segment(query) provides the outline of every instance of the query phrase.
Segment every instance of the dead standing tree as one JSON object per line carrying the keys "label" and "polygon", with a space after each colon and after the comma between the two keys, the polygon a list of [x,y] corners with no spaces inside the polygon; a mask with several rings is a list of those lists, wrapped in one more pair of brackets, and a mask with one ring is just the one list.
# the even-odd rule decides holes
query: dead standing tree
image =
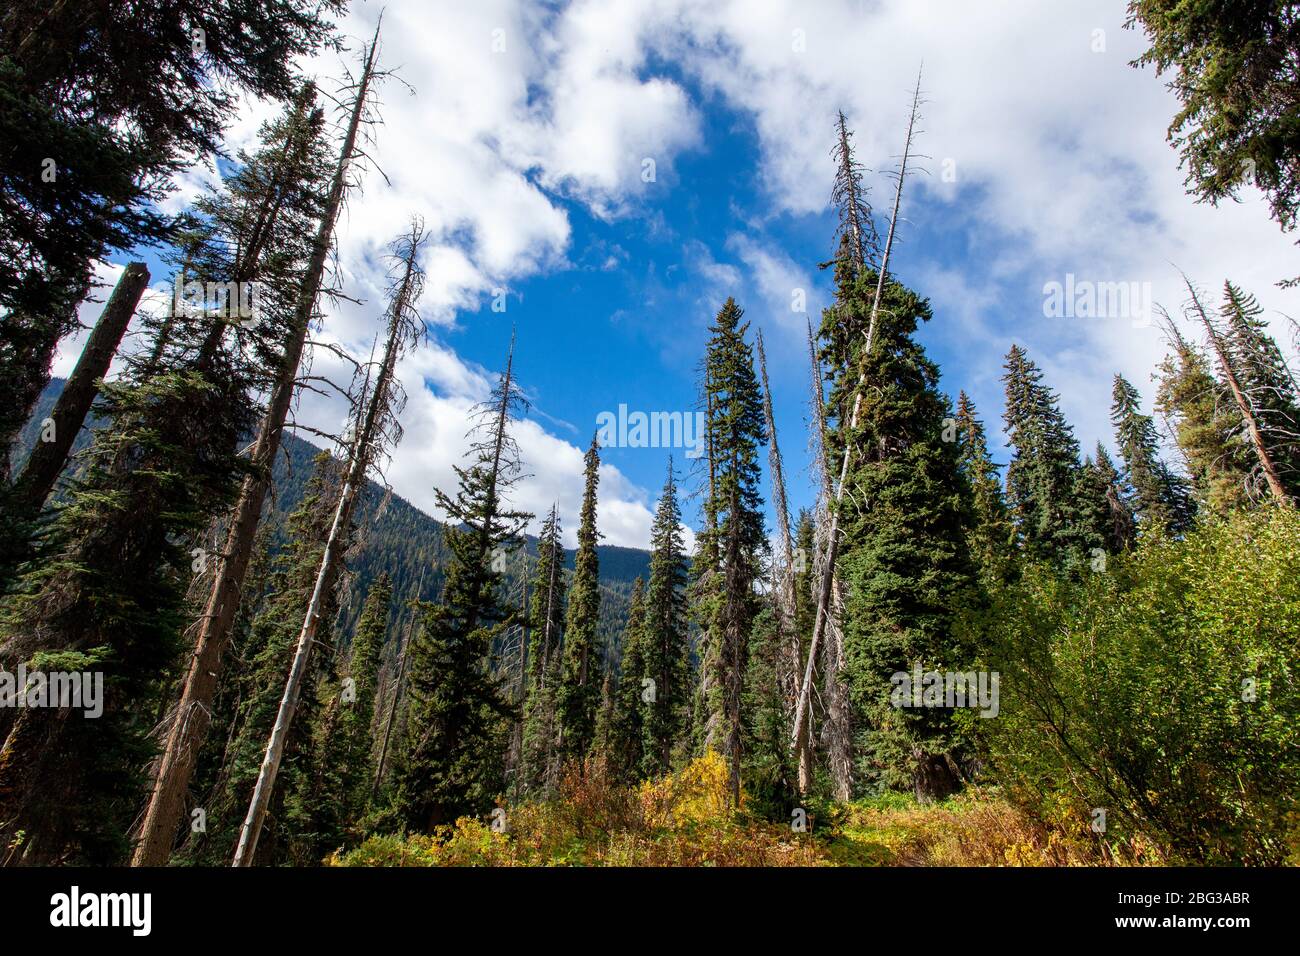
{"label": "dead standing tree", "polygon": [[798,671],[801,655],[799,635],[795,627],[795,561],[782,459],[778,445],[763,337],[759,330],[755,340],[763,398],[763,410],[769,441],[769,462],[780,547],[780,562],[773,561],[773,584],[778,614],[778,689],[787,708],[787,717],[792,719],[798,692]]}
{"label": "dead standing tree", "polygon": [[392,290],[392,299],[388,314],[387,340],[380,369],[355,432],[347,474],[343,483],[273,729],[269,738],[232,865],[238,867],[251,865],[270,801],[289,730],[294,719],[312,648],[321,622],[322,605],[334,588],[349,534],[354,507],[373,462],[388,440],[395,443],[401,436],[395,416],[401,404],[393,382],[396,364],[403,352],[417,341],[423,327],[415,306],[423,289],[423,273],[417,261],[424,236],[423,225],[418,223],[392,247],[400,266],[400,276]]}
{"label": "dead standing tree", "polygon": [[[800,741],[806,732],[817,653],[832,612],[831,596],[839,545],[839,516],[846,485],[851,457],[846,446],[830,514],[823,566],[819,583],[815,623],[797,704],[791,747],[797,751]],[[872,346],[897,225],[902,192],[907,176],[914,134],[921,104],[920,74],[914,89],[904,148],[897,176],[896,188],[886,241],[877,272],[877,282],[859,364],[863,368],[856,383],[849,425],[850,434],[857,426],[866,382],[865,365]],[[844,192],[853,212],[842,212],[842,222],[847,221],[850,230],[857,228],[860,237],[863,227],[860,216],[852,204],[861,201],[861,193],[857,189]],[[849,153],[842,156],[841,175],[851,181],[861,179]],[[841,113],[839,128],[843,143],[847,144]],[[850,236],[856,247],[861,239]],[[837,179],[837,195],[841,192]]]}
{"label": "dead standing tree", "polygon": [[349,176],[356,160],[363,155],[359,142],[363,126],[367,125],[372,85],[381,74],[376,70],[380,27],[364,51],[362,72],[354,85],[348,122],[310,256],[300,286],[291,330],[287,338],[268,403],[250,453],[253,474],[245,480],[229,520],[227,535],[204,607],[179,702],[173,711],[131,864],[138,866],[163,865],[168,859],[185,806],[186,795],[210,721],[211,706],[219,678],[222,655],[229,641],[266,496],[271,483],[271,466],[279,449],[288,413],[298,384],[298,371],[321,290],[334,232],[346,195],[353,184]]}

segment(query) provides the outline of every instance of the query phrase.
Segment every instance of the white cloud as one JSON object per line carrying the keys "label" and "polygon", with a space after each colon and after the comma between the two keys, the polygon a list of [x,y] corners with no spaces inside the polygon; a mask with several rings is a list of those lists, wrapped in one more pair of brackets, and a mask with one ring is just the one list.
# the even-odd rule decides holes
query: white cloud
{"label": "white cloud", "polygon": [[[581,0],[560,8],[507,0],[438,5],[392,0],[385,15],[383,57],[417,93],[386,81],[372,155],[389,180],[371,172],[350,202],[338,235],[348,292],[368,299],[364,309],[343,304],[327,320],[325,335],[361,353],[369,350],[382,308],[381,250],[417,213],[431,232],[423,309],[429,322],[443,328],[511,283],[566,266],[572,228],[561,194],[607,219],[642,211],[653,229],[657,187],[691,188],[675,180],[674,162],[683,151],[707,147],[694,85],[738,111],[757,133],[760,161],[748,174],[764,187],[766,217],[727,237],[714,237],[739,263],[720,262],[707,248],[691,256],[711,289],[752,292],[769,317],[802,335],[802,315],[788,323],[790,288],[807,287],[813,316],[814,263],[796,263],[761,232],[768,221],[824,211],[830,194],[829,136],[836,109],[845,109],[870,176],[878,214],[889,206],[888,170],[900,148],[910,87],[923,58],[927,96],[920,146],[934,175],[916,178],[904,202],[904,238],[923,229],[965,244],[960,260],[911,242],[899,250],[898,269],[935,304],[936,322],[922,335],[941,336],[964,365],[945,369],[947,388],[971,388],[996,435],[1001,357],[1012,339],[1028,346],[1087,445],[1106,434],[1111,374],[1118,369],[1142,388],[1163,350],[1158,333],[1121,321],[1047,320],[1035,304],[1043,283],[1070,273],[1095,281],[1149,281],[1156,299],[1174,307],[1184,298],[1173,262],[1212,289],[1227,275],[1259,294],[1267,307],[1297,313],[1299,293],[1274,290],[1271,283],[1294,272],[1294,245],[1274,227],[1257,195],[1215,210],[1190,201],[1163,131],[1177,106],[1158,78],[1127,66],[1145,38],[1122,28],[1126,3],[1052,4],[1023,0],[968,4],[691,0]],[[396,490],[425,508],[463,450],[466,411],[490,386],[491,376],[436,342],[403,362],[407,434],[389,473]],[[519,428],[519,440],[534,476],[521,486],[519,504],[541,513],[556,499],[572,531],[581,483],[581,450],[531,420]],[[605,468],[600,524],[610,543],[645,546],[652,496]],[[230,128],[230,149],[250,145],[268,106],[248,103]],[[354,4],[343,33],[368,39],[379,11]],[[332,425],[340,411],[306,398],[300,414]],[[331,53],[308,66],[323,78],[340,75],[340,61]],[[189,199],[209,171],[189,175],[172,203]],[[803,349],[790,351],[790,374],[803,381]],[[76,356],[77,339],[64,344],[56,371]],[[642,182],[644,159],[654,159],[658,184]],[[1105,30],[1106,52],[1092,52],[1097,29]]]}

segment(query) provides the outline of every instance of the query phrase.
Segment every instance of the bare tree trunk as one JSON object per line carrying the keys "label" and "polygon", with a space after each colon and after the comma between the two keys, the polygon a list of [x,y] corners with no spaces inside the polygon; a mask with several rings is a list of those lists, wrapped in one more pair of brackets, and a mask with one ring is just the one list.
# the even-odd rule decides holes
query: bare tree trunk
{"label": "bare tree trunk", "polygon": [[[831,594],[839,548],[839,513],[847,479],[851,456],[846,444],[842,458],[840,474],[831,511],[826,548],[825,562],[820,579],[815,623],[797,707],[792,746],[796,747],[806,728],[817,653],[831,612]],[[920,79],[918,75],[897,183],[886,244],[878,271],[877,284],[862,354],[864,366],[871,349],[893,242],[895,237],[902,192],[906,177],[914,130],[920,103]],[[859,376],[855,389],[849,432],[857,427],[865,381],[865,370]]]}
{"label": "bare tree trunk", "polygon": [[336,223],[348,185],[347,176],[356,153],[378,46],[378,31],[368,47],[349,122],[297,302],[293,328],[250,456],[255,473],[245,480],[232,513],[225,545],[201,619],[182,691],[157,766],[155,780],[132,861],[136,867],[166,864],[184,810],[185,796],[210,722],[210,711],[220,672],[221,661],[241,599],[243,584],[270,479],[271,467],[280,445],[284,425],[293,395],[306,337],[320,289]]}
{"label": "bare tree trunk", "polygon": [[1218,333],[1209,319],[1190,280],[1184,275],[1185,283],[1191,294],[1194,307],[1209,337],[1217,356],[1222,370],[1246,424],[1249,436],[1272,494],[1280,502],[1287,503],[1291,501],[1281,481],[1279,472],[1265,443],[1256,419],[1246,398]]}
{"label": "bare tree trunk", "polygon": [[73,372],[67,381],[50,417],[54,427],[52,440],[36,443],[13,489],[14,504],[30,513],[41,509],[63,470],[72,446],[98,393],[98,382],[106,375],[150,278],[150,274],[144,263],[132,262],[126,267],[85,345]]}
{"label": "bare tree trunk", "polygon": [[[842,622],[843,604],[838,573],[832,567],[831,612],[827,620],[827,648],[823,666],[827,716],[828,762],[835,798],[846,802],[852,794],[852,738],[851,715],[843,675],[844,659]],[[822,370],[817,356],[814,336],[810,323],[808,329],[815,450],[814,460],[820,484],[814,557],[812,563],[815,581],[819,581],[825,560],[828,516],[833,490],[825,455],[826,429],[825,402],[822,390]],[[805,793],[812,783],[812,721],[810,713],[807,730],[799,744],[800,788]]]}
{"label": "bare tree trunk", "polygon": [[302,627],[278,712],[259,772],[232,865],[244,868],[251,865],[273,791],[288,734],[295,715],[312,649],[320,624],[322,605],[335,586],[356,500],[366,479],[379,437],[382,417],[389,409],[389,388],[407,331],[406,314],[419,287],[417,260],[422,238],[418,231],[413,233],[406,251],[405,271],[391,308],[388,337],[380,370],[366,407],[363,422],[355,437],[349,470],[344,482]]}

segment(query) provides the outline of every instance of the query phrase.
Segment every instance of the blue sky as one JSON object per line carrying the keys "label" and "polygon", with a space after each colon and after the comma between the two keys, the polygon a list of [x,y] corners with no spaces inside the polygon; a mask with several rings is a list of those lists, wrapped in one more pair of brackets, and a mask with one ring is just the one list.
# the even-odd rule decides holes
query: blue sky
{"label": "blue sky", "polygon": [[[1046,282],[1135,282],[1177,314],[1181,267],[1214,294],[1227,276],[1254,290],[1269,310],[1298,313],[1297,294],[1270,287],[1294,271],[1294,245],[1274,227],[1256,193],[1215,210],[1190,201],[1164,130],[1177,105],[1159,79],[1128,64],[1144,48],[1141,34],[1123,29],[1123,0],[981,3],[833,0],[617,0],[545,4],[486,0],[472,4],[389,0],[382,56],[415,90],[388,83],[372,152],[389,180],[369,171],[339,228],[344,288],[364,305],[341,304],[326,318],[323,337],[358,352],[368,351],[382,312],[381,249],[416,213],[431,232],[424,311],[432,341],[402,364],[406,437],[384,474],[397,491],[428,510],[462,452],[466,412],[483,396],[516,328],[516,370],[536,409],[518,431],[529,473],[516,503],[540,514],[557,500],[571,541],[581,488],[581,455],[603,410],[689,411],[708,321],[729,294],[765,334],[781,442],[795,507],[811,503],[806,467],[808,372],[802,315],[789,311],[793,289],[804,288],[813,325],[829,298],[829,275],[816,268],[834,249],[830,151],[835,110],[848,114],[883,233],[892,192],[884,175],[900,151],[911,87],[923,59],[927,98],[919,145],[928,172],[909,183],[892,271],[932,302],[935,318],[919,333],[951,396],[963,387],[974,397],[1002,461],[1000,362],[1014,340],[1039,362],[1085,448],[1110,437],[1107,419],[1112,374],[1123,371],[1151,401],[1150,372],[1165,351],[1157,331],[1127,316],[1048,318],[1043,309]],[[610,543],[644,546],[667,455],[660,449],[610,448],[603,453],[601,528]],[[274,106],[250,101],[231,122],[229,147],[247,146]],[[308,395],[298,416],[318,428],[336,425],[342,409]],[[378,7],[358,1],[341,28],[346,37],[371,34]],[[200,167],[180,181],[171,205],[181,207],[213,173]],[[325,85],[341,73],[337,56],[302,64]],[[76,340],[64,345],[61,366],[76,358]],[[500,289],[507,290],[505,313],[490,308]],[[647,158],[655,161],[655,182],[641,179]],[[103,267],[109,281],[125,256]]]}

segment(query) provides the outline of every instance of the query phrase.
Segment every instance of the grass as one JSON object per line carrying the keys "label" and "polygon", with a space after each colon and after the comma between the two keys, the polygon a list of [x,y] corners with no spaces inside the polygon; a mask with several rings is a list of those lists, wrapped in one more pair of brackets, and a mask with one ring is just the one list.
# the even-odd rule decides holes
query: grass
{"label": "grass", "polygon": [[431,835],[374,836],[353,850],[334,854],[325,862],[338,866],[1084,866],[1163,862],[1152,849],[1136,843],[1119,848],[1101,844],[1083,820],[1060,819],[1050,825],[1027,816],[994,791],[977,789],[941,803],[924,805],[898,794],[810,810],[808,832],[795,832],[790,824],[756,819],[726,808],[726,765],[712,753],[670,777],[629,788],[614,786],[602,772],[572,773],[563,782],[556,800],[510,808],[504,833],[496,831],[489,821],[465,817]]}

